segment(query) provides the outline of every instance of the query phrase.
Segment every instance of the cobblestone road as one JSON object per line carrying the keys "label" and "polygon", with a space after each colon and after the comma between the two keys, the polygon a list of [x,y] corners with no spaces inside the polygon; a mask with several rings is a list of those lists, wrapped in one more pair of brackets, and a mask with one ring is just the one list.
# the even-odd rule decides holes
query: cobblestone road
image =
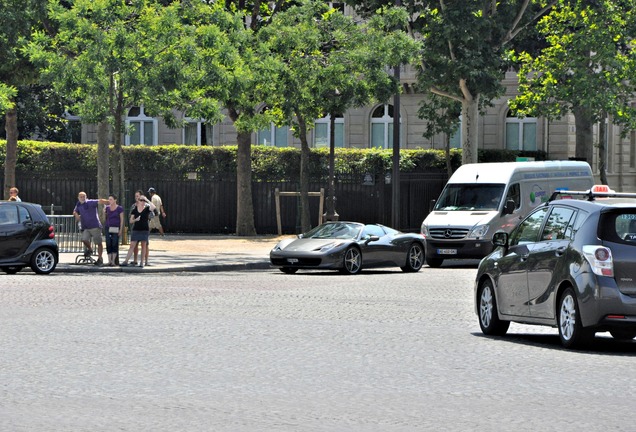
{"label": "cobblestone road", "polygon": [[350,278],[332,273],[300,273],[288,276],[276,271],[170,275],[53,275],[41,278],[27,273],[0,277],[0,431],[422,431],[426,430],[537,431],[605,431],[634,430],[631,418],[636,397],[635,343],[617,343],[601,337],[594,352],[572,352],[561,349],[555,329],[512,325],[508,338],[491,339],[481,336],[472,304],[474,268],[425,269],[414,275],[398,271],[367,272]]}

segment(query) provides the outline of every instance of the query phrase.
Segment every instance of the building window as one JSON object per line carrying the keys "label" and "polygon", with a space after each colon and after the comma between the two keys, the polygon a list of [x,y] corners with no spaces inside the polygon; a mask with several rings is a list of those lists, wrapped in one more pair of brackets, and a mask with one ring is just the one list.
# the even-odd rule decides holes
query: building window
{"label": "building window", "polygon": [[510,111],[506,120],[505,140],[506,138],[506,149],[513,150],[537,151],[536,133],[537,125],[537,119],[528,117],[526,118],[521,118],[515,117]]}
{"label": "building window", "polygon": [[81,134],[82,126],[80,117],[72,114],[67,111],[65,111],[62,117],[66,120],[65,121],[64,142],[69,143],[81,143]]}
{"label": "building window", "polygon": [[371,147],[374,148],[378,147],[383,148],[393,148],[393,105],[380,105],[372,112],[371,121]]}
{"label": "building window", "polygon": [[183,129],[183,143],[186,145],[193,145],[200,146],[204,145],[213,146],[213,125],[209,125],[202,121],[195,119],[185,118],[186,123]]}
{"label": "building window", "polygon": [[457,127],[450,137],[450,148],[453,149],[458,149],[462,148],[462,140],[461,129],[462,117],[461,114],[458,120]]}
{"label": "building window", "polygon": [[[323,118],[315,120],[314,137],[314,146],[318,148],[323,147],[329,147],[329,136],[331,123],[330,121],[331,117],[329,115]],[[344,147],[344,118],[340,117],[336,117],[334,123],[334,147]]]}
{"label": "building window", "polygon": [[272,123],[269,128],[258,131],[257,138],[257,144],[262,145],[281,147],[287,147],[288,143],[289,127],[287,126],[278,127]]}
{"label": "building window", "polygon": [[158,141],[158,124],[157,119],[145,115],[143,106],[139,107],[136,106],[129,109],[126,120],[126,128],[127,132],[125,138],[125,145],[136,145],[140,144],[147,145],[157,145]]}

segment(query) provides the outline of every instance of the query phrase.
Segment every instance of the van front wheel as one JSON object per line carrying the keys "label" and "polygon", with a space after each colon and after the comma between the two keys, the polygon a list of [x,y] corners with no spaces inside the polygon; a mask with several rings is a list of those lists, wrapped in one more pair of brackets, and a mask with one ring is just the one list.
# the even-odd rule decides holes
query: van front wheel
{"label": "van front wheel", "polygon": [[437,268],[441,267],[442,264],[444,260],[445,259],[439,258],[426,257],[426,262],[428,266],[433,268]]}

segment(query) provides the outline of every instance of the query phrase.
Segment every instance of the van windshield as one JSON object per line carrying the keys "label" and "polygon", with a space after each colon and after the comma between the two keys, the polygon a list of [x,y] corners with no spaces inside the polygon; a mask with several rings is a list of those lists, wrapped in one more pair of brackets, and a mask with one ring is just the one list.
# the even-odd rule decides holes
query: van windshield
{"label": "van windshield", "polygon": [[444,211],[449,211],[460,210],[469,211],[474,210],[495,211],[499,209],[505,185],[503,184],[447,184],[436,204],[433,210]]}

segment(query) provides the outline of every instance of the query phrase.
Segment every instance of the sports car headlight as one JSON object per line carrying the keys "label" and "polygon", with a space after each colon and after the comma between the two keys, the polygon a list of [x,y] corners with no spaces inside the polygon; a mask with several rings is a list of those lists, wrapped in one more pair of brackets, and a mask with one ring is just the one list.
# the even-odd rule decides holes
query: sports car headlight
{"label": "sports car headlight", "polygon": [[489,227],[489,225],[479,225],[473,228],[468,236],[468,238],[483,238],[487,234]]}
{"label": "sports car headlight", "polygon": [[272,252],[274,252],[282,250],[280,243],[278,243],[272,250]]}

